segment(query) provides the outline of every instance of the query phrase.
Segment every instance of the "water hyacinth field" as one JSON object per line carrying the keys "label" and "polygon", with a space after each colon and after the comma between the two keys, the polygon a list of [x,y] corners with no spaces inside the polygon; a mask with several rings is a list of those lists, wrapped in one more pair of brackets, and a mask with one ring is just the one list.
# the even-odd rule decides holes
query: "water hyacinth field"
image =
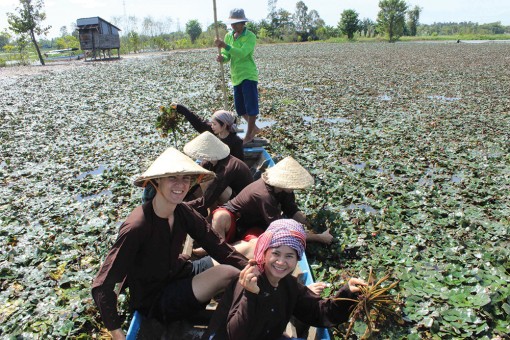
{"label": "water hyacinth field", "polygon": [[[510,60],[508,43],[463,44],[445,43],[386,43],[348,44],[305,43],[257,46],[256,59],[260,72],[261,119],[269,122],[261,134],[272,142],[268,150],[274,157],[292,156],[313,173],[316,182],[313,189],[298,193],[298,202],[318,232],[329,227],[336,240],[330,247],[309,244],[308,256],[317,278],[334,284],[325,294],[337,289],[347,276],[367,277],[371,267],[378,278],[390,272],[392,282],[401,280],[392,293],[403,299],[402,324],[389,321],[380,328],[378,339],[503,339],[510,333]],[[183,51],[104,62],[77,62],[68,67],[47,66],[34,74],[0,74],[0,338],[98,338],[106,334],[90,294],[91,283],[124,218],[141,200],[141,191],[131,183],[165,148],[175,145],[180,149],[197,134],[186,122],[178,139],[160,137],[154,126],[159,106],[177,101],[206,117],[223,105],[218,66],[214,61],[216,49]],[[353,338],[362,336],[366,326],[358,321],[351,332]],[[332,330],[336,338],[342,338],[346,324]],[[120,304],[123,314],[129,319],[125,301]]]}

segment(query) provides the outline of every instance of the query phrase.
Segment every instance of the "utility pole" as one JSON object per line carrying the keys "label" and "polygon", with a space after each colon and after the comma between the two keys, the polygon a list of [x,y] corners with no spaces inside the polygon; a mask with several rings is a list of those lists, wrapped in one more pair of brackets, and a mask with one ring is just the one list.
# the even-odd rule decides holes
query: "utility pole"
{"label": "utility pole", "polygon": [[127,21],[126,6],[125,0],[123,0],[123,11],[124,23],[124,27],[127,27]]}

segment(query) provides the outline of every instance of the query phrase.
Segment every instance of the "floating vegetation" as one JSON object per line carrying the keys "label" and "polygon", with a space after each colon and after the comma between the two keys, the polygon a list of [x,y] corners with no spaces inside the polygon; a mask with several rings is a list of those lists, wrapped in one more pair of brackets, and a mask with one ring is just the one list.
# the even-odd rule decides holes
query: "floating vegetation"
{"label": "floating vegetation", "polygon": [[[261,45],[257,47],[257,65],[260,70],[260,120],[275,122],[261,133],[272,142],[267,150],[275,157],[293,156],[313,174],[315,181],[314,189],[297,193],[297,201],[319,232],[329,228],[336,241],[328,247],[310,242],[306,251],[319,280],[335,283],[346,272],[368,277],[367,268],[373,267],[376,274],[389,271],[400,280],[398,291],[405,304],[401,309],[405,325],[387,323],[376,336],[386,339],[491,339],[510,335],[510,116],[508,44],[389,44],[385,43],[353,44],[304,43]],[[159,112],[154,103],[172,103],[175,98],[205,119],[224,106],[213,48],[122,59],[113,63],[82,63],[56,71],[56,66],[32,68],[40,73],[0,77],[0,338],[100,338],[104,328],[90,294],[91,282],[118,233],[119,225],[141,201],[142,191],[131,184],[170,143],[180,149],[197,134],[189,124],[179,124],[176,138],[162,138],[155,126]],[[359,321],[351,329],[351,338],[363,336],[367,327]],[[123,318],[130,319],[124,301],[120,306]]]}

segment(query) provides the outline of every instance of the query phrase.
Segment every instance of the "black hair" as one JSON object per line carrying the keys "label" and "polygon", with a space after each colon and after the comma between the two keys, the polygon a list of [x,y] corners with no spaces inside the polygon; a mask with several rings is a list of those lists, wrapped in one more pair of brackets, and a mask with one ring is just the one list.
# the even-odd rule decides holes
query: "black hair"
{"label": "black hair", "polygon": [[226,124],[224,122],[215,118],[214,119],[219,125],[220,123],[221,128],[222,127]]}

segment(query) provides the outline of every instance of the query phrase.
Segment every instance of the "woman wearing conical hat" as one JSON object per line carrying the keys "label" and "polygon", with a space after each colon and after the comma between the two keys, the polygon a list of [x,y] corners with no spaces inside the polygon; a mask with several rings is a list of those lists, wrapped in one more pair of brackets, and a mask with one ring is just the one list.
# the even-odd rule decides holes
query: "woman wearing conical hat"
{"label": "woman wearing conical hat", "polygon": [[[122,339],[124,334],[120,327],[122,322],[117,311],[117,288],[123,289],[128,288],[130,293],[129,303],[132,310],[136,310],[143,315],[166,323],[185,318],[204,308],[210,299],[227,285],[231,278],[239,274],[239,270],[247,264],[247,259],[237,252],[216,235],[202,216],[183,201],[192,183],[213,178],[214,174],[198,165],[192,159],[175,149],[169,148],[140,176],[135,180],[134,184],[143,187],[151,182],[157,190],[155,198],[134,209],[121,226],[117,239],[105,259],[92,285],[92,294],[105,325],[114,339]],[[182,245],[188,234],[222,265],[213,266],[212,258],[207,257],[192,262],[181,253]]]}
{"label": "woman wearing conical hat", "polygon": [[246,186],[253,182],[253,177],[249,168],[244,162],[233,156],[229,152],[229,148],[210,132],[206,131],[186,144],[183,149],[184,153],[193,158],[201,161],[201,166],[208,170],[214,172],[215,176],[213,180],[202,183],[198,195],[203,197],[199,205],[194,205],[194,208],[199,211],[202,215],[207,216],[209,211],[213,211],[218,205],[222,205],[242,191]]}
{"label": "woman wearing conical hat", "polygon": [[[213,212],[212,226],[221,237],[232,243],[240,240],[247,241],[253,240],[265,230],[270,223],[285,216],[289,217],[303,224],[308,225],[307,217],[301,212],[296,204],[294,190],[305,189],[313,185],[314,180],[307,170],[300,165],[296,160],[289,156],[264,172],[261,178],[246,187],[234,198]],[[319,234],[307,231],[307,241],[318,242],[328,244],[332,243],[333,237],[328,230]],[[237,248],[250,258],[251,252]]]}

